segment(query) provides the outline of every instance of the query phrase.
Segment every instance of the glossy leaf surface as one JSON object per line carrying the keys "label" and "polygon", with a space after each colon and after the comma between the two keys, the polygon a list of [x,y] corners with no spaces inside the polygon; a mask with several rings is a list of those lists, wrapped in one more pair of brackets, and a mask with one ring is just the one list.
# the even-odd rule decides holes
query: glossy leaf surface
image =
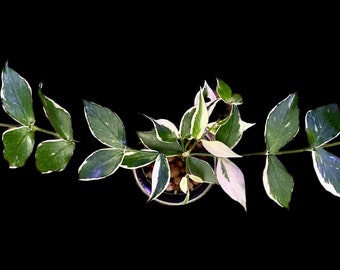
{"label": "glossy leaf surface", "polygon": [[278,158],[274,155],[268,155],[266,158],[266,162],[265,167],[263,173],[263,182],[265,190],[268,196],[274,201],[282,207],[289,208],[289,205],[294,185],[293,178],[287,171],[285,167]]}
{"label": "glossy leaf surface", "polygon": [[124,157],[124,149],[107,148],[105,149],[100,149],[94,152],[88,156],[80,166],[78,170],[79,180],[96,180],[100,179],[105,178],[111,175],[118,169],[122,162]]}
{"label": "glossy leaf surface", "polygon": [[71,120],[71,117],[68,111],[66,110],[54,101],[43,94],[40,87],[39,91],[39,95],[42,102],[45,113],[50,122],[54,129],[60,136],[62,138],[65,140],[69,140],[69,141],[73,140],[73,132]]}
{"label": "glossy leaf surface", "polygon": [[75,143],[61,139],[55,140],[49,140],[41,142],[38,146],[35,154],[36,166],[39,171],[43,173],[49,173],[64,170],[69,162],[74,152],[75,147]]}
{"label": "glossy leaf surface", "polygon": [[330,104],[328,105],[322,106],[316,109],[308,111],[305,118],[306,131],[309,144],[313,147],[318,147],[330,141],[339,135],[340,129],[340,115],[338,105],[334,104]]}
{"label": "glossy leaf surface", "polygon": [[340,158],[322,148],[316,148],[312,153],[313,165],[318,178],[320,182],[324,188],[335,196],[340,197]]}
{"label": "glossy leaf surface", "polygon": [[265,126],[265,136],[266,146],[267,150],[271,153],[275,153],[288,143],[291,139],[295,137],[299,129],[299,110],[298,106],[297,97],[295,93],[291,94],[272,109],[268,115]]}
{"label": "glossy leaf surface", "polygon": [[126,138],[125,129],[123,124],[121,120],[117,114],[108,108],[102,106],[96,103],[84,100],[84,107],[86,119],[91,132],[94,137],[104,144],[110,147],[119,148],[124,148],[126,145]]}
{"label": "glossy leaf surface", "polygon": [[15,71],[6,64],[2,71],[2,75],[1,98],[2,104],[4,111],[16,121],[21,124],[27,126],[32,126],[35,122],[35,118],[33,110],[32,95],[32,91],[30,86],[28,82]]}
{"label": "glossy leaf surface", "polygon": [[6,130],[3,134],[2,139],[4,147],[4,152],[3,152],[5,160],[9,161],[9,166],[12,168],[16,168],[24,166],[27,160],[31,154],[33,150],[35,142],[35,133],[29,128],[25,126],[14,128]]}
{"label": "glossy leaf surface", "polygon": [[157,151],[139,150],[130,149],[125,151],[125,153],[123,161],[121,165],[121,167],[130,169],[134,169],[145,166],[155,161],[155,160],[159,154]]}

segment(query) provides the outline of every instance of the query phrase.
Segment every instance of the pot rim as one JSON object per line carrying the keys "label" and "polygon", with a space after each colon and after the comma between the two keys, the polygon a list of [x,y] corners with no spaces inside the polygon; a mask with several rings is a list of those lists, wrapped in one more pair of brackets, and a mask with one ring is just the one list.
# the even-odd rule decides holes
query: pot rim
{"label": "pot rim", "polygon": [[[152,200],[164,205],[175,206],[185,205],[196,201],[201,198],[212,188],[213,184],[205,182],[196,186],[190,193],[190,198],[187,203],[183,203],[186,195],[182,192],[175,194],[173,192],[169,192],[165,191],[158,196],[158,197]],[[138,186],[142,191],[145,195],[150,196],[151,187],[151,183],[145,176],[143,168],[137,168],[132,170],[135,179]]]}

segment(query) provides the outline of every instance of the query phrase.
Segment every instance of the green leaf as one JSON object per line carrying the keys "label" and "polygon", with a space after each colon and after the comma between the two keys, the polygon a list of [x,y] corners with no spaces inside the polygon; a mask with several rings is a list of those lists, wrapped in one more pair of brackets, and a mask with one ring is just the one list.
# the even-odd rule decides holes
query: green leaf
{"label": "green leaf", "polygon": [[292,176],[288,173],[285,167],[275,155],[267,155],[265,168],[263,174],[263,182],[265,190],[268,196],[279,205],[285,208],[289,208],[289,204],[291,199],[291,195],[293,190],[294,184]]}
{"label": "green leaf", "polygon": [[74,152],[75,147],[75,143],[61,139],[55,140],[49,140],[41,142],[38,146],[36,152],[35,156],[36,166],[39,171],[43,173],[47,173],[64,170],[69,162]]}
{"label": "green leaf", "polygon": [[191,156],[187,157],[186,162],[187,168],[189,172],[190,173],[201,178],[205,182],[216,184],[218,184],[218,180],[217,179],[214,171],[211,165],[206,161],[202,159]]}
{"label": "green leaf", "polygon": [[154,126],[156,133],[157,138],[162,141],[169,142],[174,142],[178,140],[179,138],[179,132],[177,128],[173,123],[168,120],[164,119],[160,119],[156,120],[146,115],[143,116],[147,117],[150,121],[151,120]]}
{"label": "green leaf", "polygon": [[232,102],[232,91],[228,84],[226,84],[223,80],[219,79],[217,81],[217,90],[218,94],[225,103],[229,103]]}
{"label": "green leaf", "polygon": [[123,161],[121,165],[121,167],[128,169],[134,169],[145,166],[155,161],[155,160],[159,154],[158,152],[150,150],[138,150],[130,149],[125,151],[125,153]]}
{"label": "green leaf", "polygon": [[229,147],[223,143],[219,141],[213,141],[203,140],[202,138],[201,142],[203,146],[208,152],[217,157],[232,158],[236,158],[241,157],[243,156],[239,155],[236,153]]}
{"label": "green leaf", "polygon": [[232,102],[234,105],[242,105],[243,103],[243,98],[240,94],[236,93],[234,95],[233,93]]}
{"label": "green leaf", "polygon": [[110,147],[117,148],[124,148],[126,145],[126,139],[125,128],[121,120],[118,115],[109,109],[98,104],[84,100],[85,116],[92,135],[102,143]]}
{"label": "green leaf", "polygon": [[246,199],[246,195],[244,175],[237,165],[228,159],[226,158],[218,158],[217,161],[216,168],[215,172],[219,183],[223,190],[234,200],[241,204],[247,212]]}
{"label": "green leaf", "polygon": [[87,157],[80,166],[78,170],[79,180],[96,180],[100,179],[105,178],[111,175],[118,169],[122,162],[124,157],[124,149],[106,148],[104,149],[100,149],[94,152]]}
{"label": "green leaf", "polygon": [[192,121],[196,108],[197,107],[191,107],[185,112],[180,122],[179,132],[182,139],[192,139],[192,132],[191,134],[192,126]]}
{"label": "green leaf", "polygon": [[276,153],[292,139],[295,137],[299,129],[299,111],[296,93],[291,94],[272,109],[268,115],[265,126],[265,138],[267,151],[270,153]]}
{"label": "green leaf", "polygon": [[201,90],[195,112],[194,113],[191,126],[192,128],[191,135],[192,133],[193,138],[198,139],[202,138],[206,130],[208,123],[209,118],[208,113],[203,94],[203,90]]}
{"label": "green leaf", "polygon": [[33,150],[35,141],[35,133],[29,128],[25,126],[21,126],[21,127],[9,129],[3,133],[2,139],[4,146],[4,157],[9,163],[10,168],[16,168],[24,166],[27,160],[31,154]]}
{"label": "green leaf", "polygon": [[7,66],[7,62],[2,71],[2,77],[1,98],[2,104],[4,111],[16,121],[21,124],[27,126],[32,126],[35,122],[35,118],[33,110],[32,97],[32,93],[31,88],[27,81],[23,78],[15,71]]}
{"label": "green leaf", "polygon": [[70,114],[66,110],[51,99],[42,94],[42,91],[40,87],[38,93],[43,105],[44,111],[46,115],[54,129],[60,136],[62,138],[66,140],[71,141],[73,138],[73,133]]}
{"label": "green leaf", "polygon": [[255,124],[245,122],[241,120],[240,113],[238,107],[234,105],[230,115],[229,119],[226,123],[219,127],[216,133],[215,138],[217,140],[222,142],[227,145],[231,148],[234,148],[242,138],[244,131],[245,131],[249,128]]}
{"label": "green leaf", "polygon": [[151,188],[151,192],[148,201],[154,200],[155,199],[166,189],[169,184],[170,180],[170,168],[169,163],[167,157],[163,154],[159,154],[157,158],[156,159],[152,172]]}
{"label": "green leaf", "polygon": [[154,150],[163,153],[168,156],[175,155],[182,153],[182,148],[180,144],[176,141],[177,142],[167,142],[159,140],[154,129],[153,131],[140,132],[142,131],[137,131],[137,135],[144,146],[152,150]]}
{"label": "green leaf", "polygon": [[313,147],[318,147],[330,141],[339,135],[340,129],[340,116],[339,109],[337,104],[329,104],[307,112],[305,120],[306,130],[307,135],[309,144]]}
{"label": "green leaf", "polygon": [[320,182],[325,189],[329,192],[338,197],[340,197],[340,158],[322,148],[317,148],[312,151],[312,157],[314,169]]}

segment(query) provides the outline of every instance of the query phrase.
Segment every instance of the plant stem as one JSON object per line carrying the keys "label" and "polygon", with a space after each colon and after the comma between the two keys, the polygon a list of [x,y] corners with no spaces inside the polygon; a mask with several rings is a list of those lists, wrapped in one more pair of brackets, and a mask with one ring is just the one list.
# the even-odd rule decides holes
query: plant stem
{"label": "plant stem", "polygon": [[54,132],[41,128],[37,127],[38,126],[33,126],[33,129],[36,131],[40,132],[54,136],[58,138],[60,138],[60,135],[58,133]]}
{"label": "plant stem", "polygon": [[[305,148],[289,150],[275,152],[274,154],[277,155],[291,154],[298,153],[306,152],[311,151],[311,147],[305,147]],[[266,155],[270,154],[266,151],[262,151],[260,152],[256,152],[250,153],[242,154],[240,155],[244,157],[247,156]]]}
{"label": "plant stem", "polygon": [[[41,132],[47,134],[51,135],[57,138],[61,138],[59,134],[55,132],[44,129],[36,126],[32,126],[32,129],[35,131]],[[18,127],[18,125],[8,124],[4,123],[0,123],[0,127],[13,128]],[[74,142],[78,142],[77,140],[73,140]]]}
{"label": "plant stem", "polygon": [[[291,154],[301,153],[304,152],[308,152],[312,151],[312,147],[308,146],[307,147],[296,149],[280,151],[272,154],[278,155]],[[250,153],[240,154],[242,157],[255,156],[263,155],[267,155],[270,154],[266,151],[262,151],[258,152],[254,152]],[[322,148],[326,148],[338,146],[340,145],[340,141],[338,142],[328,143],[322,146]],[[191,153],[192,156],[214,156],[208,153]]]}
{"label": "plant stem", "polygon": [[[42,128],[40,128],[36,126],[32,126],[32,129],[35,131],[41,132],[47,134],[60,138],[59,134],[55,132],[50,131]],[[2,123],[0,123],[0,127],[13,128],[18,127],[17,125]]]}
{"label": "plant stem", "polygon": [[[277,155],[292,154],[298,153],[307,152],[313,151],[311,146],[308,146],[303,148],[290,150],[280,151],[279,151],[273,154]],[[250,153],[242,154],[240,155],[244,157],[247,156],[263,155],[267,155],[269,153],[266,151],[262,151],[260,152],[256,152]],[[338,142],[328,143],[322,146],[322,148],[326,148],[338,146],[340,145],[340,141]]]}
{"label": "plant stem", "polygon": [[9,128],[16,127],[14,126],[9,124],[1,123],[0,122],[0,127],[4,127]]}

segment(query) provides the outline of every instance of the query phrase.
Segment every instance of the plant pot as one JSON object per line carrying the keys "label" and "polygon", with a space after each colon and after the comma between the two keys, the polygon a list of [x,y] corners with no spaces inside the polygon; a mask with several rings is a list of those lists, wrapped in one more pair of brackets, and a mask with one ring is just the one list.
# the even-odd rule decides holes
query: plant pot
{"label": "plant pot", "polygon": [[[168,188],[155,199],[153,200],[161,204],[177,206],[178,205],[183,205],[183,201],[185,200],[186,194],[180,190],[177,184],[175,184],[175,178],[178,173],[174,172],[174,170],[178,170],[178,168],[173,168],[173,164],[170,160],[171,172],[171,180]],[[144,194],[150,197],[151,189],[151,179],[152,165],[144,167],[133,170],[133,174],[137,184]],[[207,183],[206,182],[202,183],[198,183],[192,182],[192,186],[190,190],[190,196],[189,201],[185,204],[193,202],[201,198],[209,191],[213,184]],[[178,175],[179,178],[182,175]]]}

